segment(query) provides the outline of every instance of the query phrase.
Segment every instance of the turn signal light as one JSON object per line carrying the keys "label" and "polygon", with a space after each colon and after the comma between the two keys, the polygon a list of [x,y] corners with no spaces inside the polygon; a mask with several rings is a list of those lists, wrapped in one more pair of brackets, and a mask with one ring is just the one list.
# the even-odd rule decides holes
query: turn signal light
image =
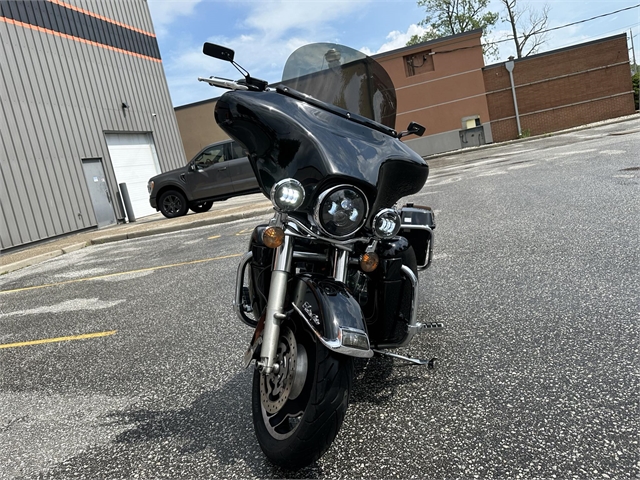
{"label": "turn signal light", "polygon": [[270,226],[264,230],[263,237],[263,244],[269,248],[276,248],[282,245],[284,241],[285,234],[283,228],[279,227]]}
{"label": "turn signal light", "polygon": [[360,267],[363,271],[367,273],[372,272],[378,267],[379,263],[379,258],[377,254],[373,252],[369,253],[364,253],[360,258]]}

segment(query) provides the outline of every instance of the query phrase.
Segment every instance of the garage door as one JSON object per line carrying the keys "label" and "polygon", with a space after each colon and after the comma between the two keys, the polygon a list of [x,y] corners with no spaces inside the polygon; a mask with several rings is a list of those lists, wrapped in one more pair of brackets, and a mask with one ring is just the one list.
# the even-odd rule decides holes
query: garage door
{"label": "garage door", "polygon": [[105,134],[111,161],[118,184],[126,183],[135,216],[139,218],[156,213],[155,209],[150,206],[147,185],[149,179],[160,173],[155,148],[151,134],[140,134],[121,133],[117,134]]}

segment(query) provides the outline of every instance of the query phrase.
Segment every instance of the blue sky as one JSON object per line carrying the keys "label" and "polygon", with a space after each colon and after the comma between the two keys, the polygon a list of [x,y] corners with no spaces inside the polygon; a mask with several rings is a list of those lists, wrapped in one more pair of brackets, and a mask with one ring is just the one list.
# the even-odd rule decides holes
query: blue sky
{"label": "blue sky", "polygon": [[[235,59],[255,76],[273,82],[279,80],[286,59],[295,49],[307,43],[327,41],[345,44],[369,54],[383,52],[404,46],[411,35],[422,31],[417,24],[425,15],[424,9],[417,6],[416,0],[327,0],[323,1],[297,0],[148,0],[174,107],[218,96],[224,92],[197,81],[197,77],[214,75],[230,78],[240,77],[228,64],[202,55],[202,44],[206,41],[225,45],[235,50]],[[627,11],[548,33],[542,52],[633,30],[636,53],[636,59],[640,59],[640,7]],[[535,9],[541,9],[545,2],[551,6],[549,26],[556,27],[638,4],[636,0],[519,0],[519,4],[529,4]],[[512,42],[505,42],[501,44],[499,58],[484,60],[488,64],[504,60],[515,52]],[[491,36],[493,40],[503,38],[509,34],[508,24],[497,24]],[[491,10],[503,13],[498,0],[491,0]]]}

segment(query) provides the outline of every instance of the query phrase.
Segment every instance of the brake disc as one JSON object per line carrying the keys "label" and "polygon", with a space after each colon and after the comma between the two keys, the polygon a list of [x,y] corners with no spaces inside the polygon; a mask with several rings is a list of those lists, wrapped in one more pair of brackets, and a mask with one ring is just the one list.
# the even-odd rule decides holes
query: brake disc
{"label": "brake disc", "polygon": [[260,393],[262,405],[267,413],[272,415],[278,412],[285,404],[291,395],[292,388],[296,374],[296,368],[298,353],[297,344],[293,332],[287,327],[282,327],[280,333],[279,342],[275,361],[280,367],[277,373],[272,373],[268,375],[261,375],[260,380]]}

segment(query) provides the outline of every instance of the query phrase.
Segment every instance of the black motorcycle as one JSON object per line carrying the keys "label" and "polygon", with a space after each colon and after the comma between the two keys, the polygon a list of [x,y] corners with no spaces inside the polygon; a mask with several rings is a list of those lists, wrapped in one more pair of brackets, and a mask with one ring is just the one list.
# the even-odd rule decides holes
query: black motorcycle
{"label": "black motorcycle", "polygon": [[232,63],[245,76],[239,82],[215,77],[198,79],[229,90],[218,100],[214,115],[219,126],[246,149],[258,182],[264,194],[272,200],[275,214],[268,224],[256,226],[238,269],[234,307],[240,319],[256,331],[244,358],[246,366],[255,361],[252,394],[253,423],[260,446],[271,462],[288,469],[298,469],[315,461],[329,448],[344,420],[353,381],[353,357],[368,358],[378,353],[433,367],[433,362],[400,356],[385,350],[406,346],[418,331],[441,328],[440,324],[417,323],[418,271],[431,265],[433,245],[434,214],[431,208],[409,204],[399,209],[395,205],[402,197],[419,192],[428,178],[428,163],[398,139],[409,134],[423,135],[424,127],[412,122],[404,133],[395,131],[396,102],[395,89],[386,71],[374,59],[347,47],[322,42],[297,49],[287,61],[281,83],[274,87],[253,77],[235,62],[233,50],[206,42],[203,53]]}

